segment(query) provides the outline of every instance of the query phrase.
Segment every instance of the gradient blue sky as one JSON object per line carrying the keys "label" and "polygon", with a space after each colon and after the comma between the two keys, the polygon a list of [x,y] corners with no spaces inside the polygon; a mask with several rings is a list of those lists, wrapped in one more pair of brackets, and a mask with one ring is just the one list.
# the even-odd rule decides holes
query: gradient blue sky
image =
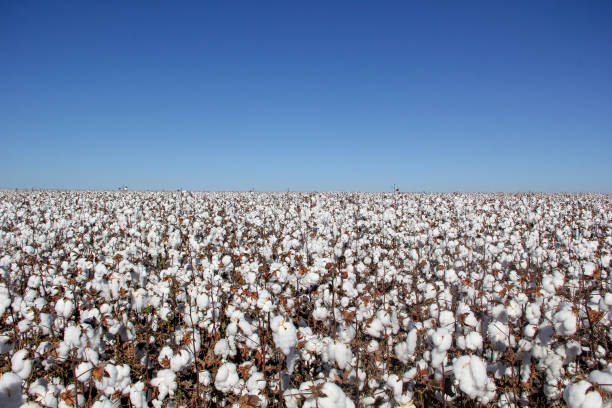
{"label": "gradient blue sky", "polygon": [[395,183],[404,191],[612,191],[612,3],[608,1],[466,2],[346,2],[310,1],[306,2],[32,1],[0,1],[0,134],[3,155],[0,164],[0,188],[113,188],[126,183],[131,189],[308,190],[385,191]]}

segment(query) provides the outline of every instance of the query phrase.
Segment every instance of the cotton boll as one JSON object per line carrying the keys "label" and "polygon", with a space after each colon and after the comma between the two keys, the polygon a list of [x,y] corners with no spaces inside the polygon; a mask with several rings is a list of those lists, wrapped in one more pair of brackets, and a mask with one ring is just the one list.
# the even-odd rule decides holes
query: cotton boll
{"label": "cotton boll", "polygon": [[36,349],[35,354],[35,358],[43,358],[43,356],[51,349],[51,345],[48,341],[44,341],[40,343]]}
{"label": "cotton boll", "polygon": [[211,375],[209,371],[205,370],[198,372],[198,382],[203,385],[206,386],[207,386],[210,384],[211,380]]}
{"label": "cotton boll", "polygon": [[601,395],[596,391],[592,390],[592,383],[583,380],[576,383],[569,384],[564,391],[563,396],[568,408],[602,408],[603,402]]}
{"label": "cotton boll", "polygon": [[446,359],[447,355],[445,350],[442,350],[435,348],[431,350],[431,366],[435,368],[437,368],[446,363]]}
{"label": "cotton boll", "polygon": [[168,369],[162,369],[157,373],[156,377],[151,380],[151,385],[157,388],[159,393],[158,399],[161,401],[168,395],[173,396],[177,388],[177,385],[175,381],[176,375],[172,370]]}
{"label": "cotton boll", "polygon": [[474,313],[470,311],[470,312],[466,314],[463,320],[463,323],[467,326],[474,328],[476,328],[479,326],[479,322],[477,318],[475,317]]}
{"label": "cotton boll", "polygon": [[7,336],[0,336],[0,354],[3,354],[11,351],[13,347],[12,343],[10,343],[10,338]]}
{"label": "cotton boll", "polygon": [[1,375],[0,380],[0,406],[8,408],[19,408],[23,402],[22,385],[22,378],[14,373],[10,372]]}
{"label": "cotton boll", "polygon": [[553,280],[553,276],[549,275],[544,275],[542,279],[542,289],[547,293],[553,295],[555,294],[555,288]]}
{"label": "cotton boll", "polygon": [[169,362],[173,355],[174,354],[172,350],[169,346],[164,346],[161,350],[159,354],[157,359],[159,363],[163,366],[164,365],[168,366]]}
{"label": "cotton boll", "polygon": [[413,354],[410,351],[409,343],[407,342],[399,342],[401,343],[397,343],[394,347],[394,351],[396,358],[405,364],[410,360]]}
{"label": "cotton boll", "polygon": [[301,397],[301,393],[300,390],[293,388],[284,391],[283,396],[284,401],[287,408],[299,408],[299,402]]}
{"label": "cotton boll", "polygon": [[43,335],[50,335],[51,333],[51,328],[53,325],[54,320],[54,316],[52,314],[46,313],[40,313],[39,318],[40,318],[40,322],[39,327]]}
{"label": "cotton boll", "polygon": [[351,349],[346,345],[342,343],[336,342],[327,344],[327,352],[330,360],[335,361],[338,367],[343,370],[349,365],[353,357]]}
{"label": "cotton boll", "polygon": [[121,365],[117,366],[117,376],[114,387],[116,392],[120,392],[122,394],[128,394],[130,389],[131,381],[130,377],[131,367],[125,363]]}
{"label": "cotton boll", "polygon": [[32,361],[25,358],[28,354],[27,350],[23,349],[16,352],[11,358],[11,367],[12,371],[24,380],[28,378],[31,373],[32,369]]}
{"label": "cotton boll", "polygon": [[356,330],[351,326],[350,326],[343,324],[338,327],[337,332],[337,337],[339,341],[345,344],[347,344],[351,342],[354,338],[356,334]]}
{"label": "cotton boll", "polygon": [[78,364],[75,370],[75,374],[78,381],[84,383],[88,382],[91,377],[91,371],[92,371],[94,367],[91,363],[87,362],[83,362],[79,364]]}
{"label": "cotton boll", "polygon": [[570,310],[564,309],[566,310],[561,310],[554,315],[554,325],[556,332],[560,335],[572,335],[576,333],[577,327],[577,319],[575,314]]}
{"label": "cotton boll", "polygon": [[7,289],[4,287],[0,286],[0,317],[2,317],[6,311],[7,309],[11,304],[11,298],[9,294]]}
{"label": "cotton boll", "polygon": [[246,386],[250,393],[257,394],[263,390],[266,386],[266,382],[264,374],[256,371],[251,375],[246,383]]}
{"label": "cotton boll", "polygon": [[386,383],[392,391],[395,399],[397,399],[401,397],[403,385],[403,381],[395,374],[392,374],[387,378]]}
{"label": "cotton boll", "polygon": [[539,322],[541,315],[540,305],[539,305],[535,303],[530,303],[530,304],[526,306],[525,312],[525,316],[528,322],[533,325],[537,325]]}
{"label": "cotton boll", "polygon": [[342,389],[333,383],[327,382],[319,389],[318,395],[311,395],[303,402],[302,408],[354,408],[355,404],[346,396]]}
{"label": "cotton boll", "polygon": [[371,336],[376,338],[380,338],[382,333],[384,330],[384,326],[382,322],[377,318],[374,318],[366,328],[366,333]]}
{"label": "cotton boll", "polygon": [[312,315],[315,320],[318,321],[323,321],[327,319],[329,315],[329,312],[327,308],[318,306],[320,307],[315,308]]}
{"label": "cotton boll", "polygon": [[445,328],[450,331],[454,331],[454,326],[455,320],[453,312],[446,310],[440,312],[439,318],[439,322],[440,326]]}
{"label": "cotton boll", "polygon": [[489,324],[488,329],[488,336],[492,344],[496,350],[503,351],[509,346],[515,346],[515,340],[514,336],[510,332],[510,328],[505,324],[500,321],[494,321]]}
{"label": "cotton boll", "polygon": [[487,377],[486,366],[485,362],[477,356],[462,356],[455,359],[453,363],[453,369],[455,380],[458,384],[460,389],[472,399],[476,399],[483,404],[487,404],[493,397],[495,393],[495,385],[491,379]]}
{"label": "cotton boll", "polygon": [[465,344],[466,348],[467,348],[474,351],[479,350],[481,350],[483,346],[483,341],[482,337],[479,332],[473,331],[472,331],[465,336]]}
{"label": "cotton boll", "polygon": [[411,392],[407,392],[403,394],[402,394],[398,397],[395,398],[395,402],[399,407],[406,408],[416,408],[416,405],[414,404],[413,393]]}
{"label": "cotton boll", "polygon": [[64,341],[69,347],[73,347],[77,348],[81,346],[81,330],[79,326],[70,325],[65,328],[64,333]]}
{"label": "cotton boll", "polygon": [[370,353],[372,353],[378,350],[379,349],[379,345],[378,341],[375,340],[371,340],[368,344],[367,348],[367,352]]}
{"label": "cotton boll", "polygon": [[230,391],[237,385],[239,381],[239,377],[236,368],[235,364],[231,363],[224,363],[218,370],[215,379],[215,388],[221,392],[226,393]]}
{"label": "cotton boll", "polygon": [[537,327],[536,326],[532,324],[527,324],[529,325],[526,325],[523,331],[526,337],[528,338],[532,338],[536,335],[537,331]]}
{"label": "cotton boll", "polygon": [[148,406],[145,389],[145,385],[142,381],[138,381],[138,382],[130,386],[130,390],[129,395],[131,404],[136,408],[145,408]]}
{"label": "cotton boll", "polygon": [[231,338],[235,337],[238,333],[238,325],[234,322],[232,322],[228,324],[226,328],[226,335],[229,337],[227,338]]}
{"label": "cotton boll", "polygon": [[84,349],[83,353],[84,359],[90,362],[94,365],[96,366],[100,364],[100,362],[99,355],[97,351],[88,347]]}
{"label": "cotton boll", "polygon": [[178,373],[187,367],[192,363],[193,359],[193,355],[184,349],[170,358],[170,366],[171,370]]}
{"label": "cotton boll", "polygon": [[225,337],[216,342],[213,352],[214,351],[215,355],[218,355],[224,357],[222,358],[227,358],[231,353],[231,349],[228,341]]}
{"label": "cotton boll", "polygon": [[[98,400],[96,400],[92,406],[92,408],[119,408],[119,401],[114,401],[106,396],[102,395],[103,396],[100,396]],[[64,408],[72,407],[72,404],[69,405],[62,400],[60,398],[60,403],[59,408]],[[82,403],[80,403],[79,406],[82,406]]]}
{"label": "cotton boll", "polygon": [[57,386],[53,383],[49,383],[45,380],[41,379],[38,379],[29,385],[28,391],[29,395],[33,397],[36,401],[44,406],[51,407],[55,407],[58,405],[57,396],[59,394],[59,390]]}
{"label": "cotton boll", "polygon": [[143,312],[142,311],[146,306],[148,302],[148,299],[147,292],[144,288],[140,288],[138,289],[132,293],[132,307],[139,313]]}
{"label": "cotton boll", "polygon": [[598,385],[600,388],[609,393],[612,393],[612,364],[606,368],[606,369],[602,371],[598,370],[592,371],[589,375],[589,381],[593,383]]}
{"label": "cotton boll", "polygon": [[60,299],[56,302],[55,306],[55,310],[58,316],[62,317],[66,319],[70,318],[70,317],[74,311],[74,303],[70,300],[62,299]]}
{"label": "cotton boll", "polygon": [[431,340],[434,347],[435,348],[441,351],[445,351],[449,349],[451,345],[452,341],[452,337],[449,331],[445,327],[441,327],[431,334]]}
{"label": "cotton boll", "polygon": [[297,345],[297,331],[291,320],[279,315],[273,318],[270,323],[273,334],[273,339],[275,343],[276,347],[280,348],[283,353],[287,356],[291,351],[291,349]]}
{"label": "cotton boll", "polygon": [[444,278],[447,284],[453,284],[457,282],[458,281],[458,277],[454,269],[449,269],[444,272]]}

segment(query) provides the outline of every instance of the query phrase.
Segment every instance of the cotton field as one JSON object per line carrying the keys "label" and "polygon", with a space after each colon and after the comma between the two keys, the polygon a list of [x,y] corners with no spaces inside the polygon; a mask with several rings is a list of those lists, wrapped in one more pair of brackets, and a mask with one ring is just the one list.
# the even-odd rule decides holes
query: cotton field
{"label": "cotton field", "polygon": [[0,407],[194,407],[203,406],[316,408],[473,406],[522,407],[567,406],[573,408],[612,407],[612,300],[611,259],[612,195],[468,194],[233,193],[45,191],[35,192],[2,191],[0,203]]}

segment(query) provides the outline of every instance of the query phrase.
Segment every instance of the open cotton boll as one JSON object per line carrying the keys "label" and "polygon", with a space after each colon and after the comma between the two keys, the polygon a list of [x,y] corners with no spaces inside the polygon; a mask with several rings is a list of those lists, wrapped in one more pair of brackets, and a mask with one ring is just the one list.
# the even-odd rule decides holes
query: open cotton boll
{"label": "open cotton boll", "polygon": [[147,292],[144,288],[140,288],[138,289],[132,293],[132,307],[139,313],[141,313],[144,307],[145,308],[146,307],[148,303],[148,299]]}
{"label": "open cotton boll", "polygon": [[199,309],[203,311],[207,309],[208,308],[210,303],[210,299],[208,295],[205,293],[201,293],[197,295],[196,299],[196,303]]}
{"label": "open cotton boll", "polygon": [[193,355],[186,350],[184,349],[170,358],[170,368],[175,372],[180,372],[191,364],[193,360]]}
{"label": "open cotton boll", "polygon": [[159,394],[158,398],[161,402],[167,395],[173,396],[177,388],[177,385],[175,381],[176,375],[172,370],[168,369],[162,369],[157,373],[156,377],[151,380],[151,385],[157,388]]}
{"label": "open cotton boll", "polygon": [[9,352],[13,347],[12,343],[10,343],[10,337],[6,336],[0,336],[0,354],[3,354]]}
{"label": "open cotton boll", "polygon": [[477,399],[481,404],[486,404],[495,396],[495,384],[487,375],[486,366],[485,362],[477,356],[466,356],[457,357],[453,363],[453,369],[455,380],[459,385],[459,388],[472,399]]}
{"label": "open cotton boll", "polygon": [[329,315],[329,312],[327,308],[319,306],[315,308],[312,314],[313,318],[317,321],[323,321],[327,319]]}
{"label": "open cotton boll", "polygon": [[376,338],[380,338],[382,333],[384,330],[384,326],[382,322],[377,318],[374,318],[367,327],[366,329],[366,333],[371,336]]}
{"label": "open cotton boll", "polygon": [[6,287],[0,286],[0,317],[2,317],[6,311],[6,310],[11,304],[11,298],[9,294],[8,290]]}
{"label": "open cotton boll", "polygon": [[410,352],[409,345],[407,342],[400,342],[395,345],[393,350],[397,359],[401,361],[401,362],[405,364],[409,361],[412,356],[413,353]]}
{"label": "open cotton boll", "polygon": [[409,391],[407,392],[402,394],[398,397],[395,398],[395,402],[399,407],[404,408],[416,408],[416,404],[415,406],[414,401],[413,393]]}
{"label": "open cotton boll", "polygon": [[355,404],[345,394],[342,389],[335,384],[334,383],[326,382],[319,389],[317,395],[311,395],[303,402],[302,408],[354,408]]}
{"label": "open cotton boll", "polygon": [[450,331],[454,331],[454,326],[455,320],[453,312],[446,310],[444,310],[440,312],[439,318],[439,322],[440,326],[445,328]]}
{"label": "open cotton boll", "polygon": [[387,378],[386,383],[392,391],[395,399],[396,399],[400,398],[402,394],[403,382],[396,374],[392,374]]}
{"label": "open cotton boll", "polygon": [[446,364],[446,359],[447,355],[446,350],[442,350],[435,348],[433,349],[432,349],[430,353],[431,359],[431,366],[435,368],[439,368],[442,364]]}
{"label": "open cotton boll", "polygon": [[337,336],[339,341],[346,344],[350,343],[355,337],[356,333],[356,330],[351,326],[344,324],[343,324],[338,327],[337,332]]}
{"label": "open cotton boll", "polygon": [[444,278],[447,284],[452,284],[458,281],[458,277],[454,269],[449,269],[444,271]]}
{"label": "open cotton boll", "polygon": [[221,392],[226,393],[232,390],[239,382],[239,377],[234,363],[224,363],[218,370],[215,379],[215,388]]}
{"label": "open cotton boll", "polygon": [[228,356],[232,357],[236,355],[236,348],[234,344],[234,337],[230,338],[223,338],[218,341],[215,345],[214,350],[213,350],[215,354],[224,357],[222,358],[227,358]]}
{"label": "open cotton boll", "polygon": [[409,332],[405,341],[399,343],[395,345],[394,350],[396,357],[405,364],[413,357],[416,349],[418,336],[417,331],[414,327]]}
{"label": "open cotton boll", "polygon": [[41,379],[38,379],[32,383],[28,389],[28,394],[33,397],[36,401],[44,406],[51,407],[55,407],[58,405],[57,398],[59,391],[58,387],[54,383],[49,383],[45,380]]}
{"label": "open cotton boll", "polygon": [[440,327],[434,331],[431,335],[431,340],[434,347],[435,348],[440,351],[445,351],[449,349],[452,343],[452,336],[448,330],[448,329],[444,327]]}
{"label": "open cotton boll", "polygon": [[592,383],[583,380],[576,383],[570,384],[567,386],[563,394],[563,397],[568,407],[569,408],[601,408],[603,404],[603,400],[600,394],[596,391],[592,389]]}
{"label": "open cotton boll", "polygon": [[[96,400],[92,406],[92,408],[119,408],[120,401],[114,401],[106,396],[102,395]],[[64,400],[60,400],[60,404],[59,408],[64,408],[64,406],[67,408],[72,406],[65,403]],[[78,405],[81,406],[81,404]]]}
{"label": "open cotton boll", "polygon": [[130,390],[129,395],[131,404],[136,408],[145,408],[148,406],[147,401],[146,393],[144,389],[146,385],[142,381],[138,381],[138,382],[130,386]]}
{"label": "open cotton boll", "polygon": [[264,374],[261,372],[256,371],[251,375],[246,383],[246,386],[250,393],[257,394],[263,390],[266,386],[266,382]]}
{"label": "open cotton boll", "polygon": [[554,321],[553,321],[556,332],[560,335],[572,335],[576,333],[577,327],[577,318],[573,311],[566,309],[561,310],[554,315]]}
{"label": "open cotton boll", "polygon": [[168,346],[164,346],[161,350],[159,354],[157,359],[160,364],[163,365],[167,365],[170,361],[170,360],[173,356],[173,350]]}
{"label": "open cotton boll", "polygon": [[22,383],[22,378],[11,372],[0,375],[0,406],[7,408],[18,408],[23,404]]}
{"label": "open cotton boll", "polygon": [[351,349],[346,345],[342,343],[336,342],[327,344],[327,351],[328,357],[330,361],[335,361],[338,367],[343,370],[349,365],[353,357]]}
{"label": "open cotton boll", "polygon": [[472,331],[465,336],[465,346],[469,349],[474,351],[482,349],[483,345],[483,341],[482,337],[479,332],[473,331]]}
{"label": "open cotton boll", "polygon": [[603,371],[598,370],[592,371],[589,375],[589,381],[593,383],[598,385],[600,388],[609,393],[612,393],[612,364]]}
{"label": "open cotton boll", "polygon": [[272,319],[270,323],[273,334],[273,339],[277,347],[286,355],[290,353],[292,348],[297,345],[297,331],[291,320],[279,315],[277,315]]}
{"label": "open cotton boll", "polygon": [[11,368],[13,372],[23,379],[27,379],[31,373],[32,369],[32,360],[25,359],[28,353],[27,350],[23,349],[16,352],[11,358]]}
{"label": "open cotton boll", "polygon": [[64,333],[64,342],[70,347],[75,347],[77,348],[81,346],[81,330],[79,326],[70,325],[65,328]]}
{"label": "open cotton boll", "polygon": [[515,338],[510,331],[510,328],[505,324],[500,321],[492,321],[488,326],[488,336],[492,344],[496,350],[503,351],[509,346],[514,346],[516,342]]}
{"label": "open cotton boll", "polygon": [[91,363],[87,362],[83,362],[78,365],[77,366],[75,370],[76,379],[81,382],[84,383],[88,382],[91,377],[91,371],[92,371],[94,367]]}
{"label": "open cotton boll", "polygon": [[130,377],[130,366],[126,364],[119,365],[117,366],[113,364],[106,364],[104,367],[104,376],[98,379],[94,378],[94,383],[97,389],[101,391],[107,396],[111,396],[117,392],[125,393],[129,393]]}
{"label": "open cotton boll", "polygon": [[210,372],[206,370],[203,370],[198,373],[198,381],[199,383],[205,385],[203,386],[207,386],[210,384],[211,380],[211,376]]}
{"label": "open cotton boll", "polygon": [[293,388],[291,388],[284,391],[283,396],[284,401],[287,408],[299,408],[299,401],[301,400],[302,394],[300,390]]}
{"label": "open cotton boll", "polygon": [[70,300],[62,299],[60,299],[56,302],[55,306],[55,310],[58,316],[62,317],[66,319],[70,318],[70,317],[74,311],[74,303]]}

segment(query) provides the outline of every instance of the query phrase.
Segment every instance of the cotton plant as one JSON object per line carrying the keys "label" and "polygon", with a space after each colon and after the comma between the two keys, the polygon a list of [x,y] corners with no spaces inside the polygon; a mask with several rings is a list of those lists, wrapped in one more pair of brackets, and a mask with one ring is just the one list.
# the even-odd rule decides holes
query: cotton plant
{"label": "cotton plant", "polygon": [[276,407],[282,394],[287,406],[314,404],[337,406],[358,402],[365,406],[419,406],[421,394],[440,403],[458,400],[509,406],[535,403],[534,395],[544,395],[552,404],[571,400],[577,407],[600,398],[606,405],[609,364],[605,342],[612,338],[610,259],[611,199],[606,195],[480,194],[363,194],[333,193],[299,194],[159,192],[4,192],[0,192],[0,248],[0,317],[7,328],[0,335],[0,354],[11,374],[21,379],[22,401],[43,406],[68,406],[74,398],[89,406],[112,406],[118,394],[135,406],[180,406],[189,398],[214,405],[242,404]]}

